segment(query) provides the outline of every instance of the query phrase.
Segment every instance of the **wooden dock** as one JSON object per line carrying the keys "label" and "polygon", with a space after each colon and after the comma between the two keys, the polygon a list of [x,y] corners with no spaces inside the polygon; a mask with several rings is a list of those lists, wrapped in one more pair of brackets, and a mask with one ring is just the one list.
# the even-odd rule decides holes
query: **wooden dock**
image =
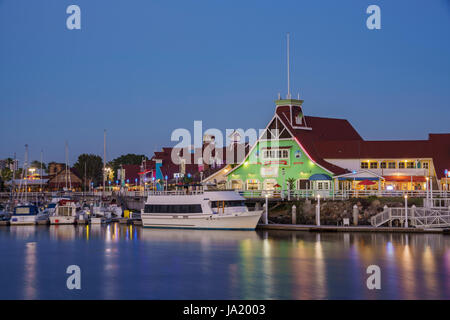
{"label": "wooden dock", "polygon": [[258,230],[271,230],[294,231],[323,232],[373,232],[396,233],[444,233],[444,229],[426,229],[414,228],[392,227],[383,227],[361,226],[330,226],[326,225],[322,226],[310,225],[303,225],[281,224],[258,224],[257,227]]}

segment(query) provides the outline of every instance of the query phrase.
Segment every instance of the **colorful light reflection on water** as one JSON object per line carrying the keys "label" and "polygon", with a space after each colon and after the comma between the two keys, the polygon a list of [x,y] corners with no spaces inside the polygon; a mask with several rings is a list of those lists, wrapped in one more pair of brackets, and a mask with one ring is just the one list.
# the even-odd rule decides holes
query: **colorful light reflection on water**
{"label": "colorful light reflection on water", "polygon": [[[0,299],[450,299],[450,237],[436,234],[328,233],[257,231],[259,232],[144,229],[138,227],[113,224],[106,226],[21,226],[0,228],[0,262],[2,269],[0,276]],[[66,267],[73,264],[80,265],[82,273],[82,289],[70,291],[66,287]],[[366,286],[366,268],[373,264],[381,267],[382,290],[368,290]]]}

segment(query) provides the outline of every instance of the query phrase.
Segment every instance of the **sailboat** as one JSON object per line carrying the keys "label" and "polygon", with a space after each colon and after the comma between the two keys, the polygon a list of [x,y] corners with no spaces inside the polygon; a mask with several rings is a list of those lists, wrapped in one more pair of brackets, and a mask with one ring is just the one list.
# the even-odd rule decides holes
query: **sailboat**
{"label": "sailboat", "polygon": [[[39,207],[33,204],[28,201],[27,173],[28,169],[28,146],[26,143],[25,148],[25,156],[23,169],[22,174],[22,178],[20,182],[19,189],[19,194],[20,198],[15,200],[17,205],[14,208],[10,220],[10,225],[33,225],[37,223],[42,220],[48,220],[48,215],[46,212],[42,212]],[[23,191],[21,190],[23,185]]]}

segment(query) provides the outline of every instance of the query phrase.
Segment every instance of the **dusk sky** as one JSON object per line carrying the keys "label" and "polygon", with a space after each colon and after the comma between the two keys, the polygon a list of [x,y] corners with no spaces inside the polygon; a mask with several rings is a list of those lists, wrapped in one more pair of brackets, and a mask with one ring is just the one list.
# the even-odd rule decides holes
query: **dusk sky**
{"label": "dusk sky", "polygon": [[[30,160],[40,159],[40,150],[44,149],[44,161],[64,162],[64,143],[69,142],[70,163],[74,163],[80,153],[103,154],[103,128],[108,132],[108,160],[127,153],[151,154],[162,146],[171,146],[170,135],[175,128],[193,129],[193,120],[203,120],[203,128],[264,128],[272,116],[278,92],[286,95],[286,31],[291,33],[292,94],[295,98],[300,91],[306,115],[348,119],[364,138],[370,140],[395,139],[427,139],[428,133],[450,132],[450,0],[421,1],[333,0],[326,1],[272,0],[127,0],[117,1],[95,0],[0,0],[0,158],[17,156],[22,162],[25,143],[30,147]],[[369,30],[366,26],[366,7],[375,3],[381,7],[381,30]],[[66,25],[66,9],[71,3],[81,7],[81,30],[67,30]]]}

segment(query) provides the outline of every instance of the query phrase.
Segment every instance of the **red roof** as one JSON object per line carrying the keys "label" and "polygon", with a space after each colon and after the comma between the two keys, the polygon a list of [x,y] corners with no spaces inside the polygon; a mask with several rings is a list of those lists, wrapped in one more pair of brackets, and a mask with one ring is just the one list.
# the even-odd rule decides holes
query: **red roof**
{"label": "red roof", "polygon": [[121,166],[123,167],[121,168],[125,169],[125,183],[127,179],[131,183],[135,183],[136,180],[134,179],[139,179],[140,165],[126,164],[125,164]]}
{"label": "red roof", "polygon": [[450,170],[450,134],[429,134],[429,140],[377,141],[321,141],[316,143],[316,147],[319,155],[323,158],[328,159],[369,159],[371,158],[380,159],[418,158],[432,158],[437,177],[441,178],[445,176],[445,169]]}
{"label": "red roof", "polygon": [[316,117],[305,117],[306,122],[312,130],[304,129],[295,129],[291,126],[290,119],[290,107],[286,106],[280,106],[276,108],[276,113],[284,124],[294,135],[299,144],[303,147],[313,161],[324,168],[337,175],[349,172],[348,170],[332,164],[324,160],[318,151],[317,144],[322,141],[339,140],[344,140],[342,139],[361,141],[361,137],[346,119],[339,119]]}
{"label": "red roof", "polygon": [[445,134],[429,134],[430,147],[437,176],[441,178],[445,176],[445,170],[450,170],[450,132]]}
{"label": "red roof", "polygon": [[412,158],[417,157],[421,158],[432,157],[432,153],[429,142],[428,140],[393,141],[362,141],[322,141],[317,144],[317,150],[322,157],[328,159],[348,159],[385,158]]}

